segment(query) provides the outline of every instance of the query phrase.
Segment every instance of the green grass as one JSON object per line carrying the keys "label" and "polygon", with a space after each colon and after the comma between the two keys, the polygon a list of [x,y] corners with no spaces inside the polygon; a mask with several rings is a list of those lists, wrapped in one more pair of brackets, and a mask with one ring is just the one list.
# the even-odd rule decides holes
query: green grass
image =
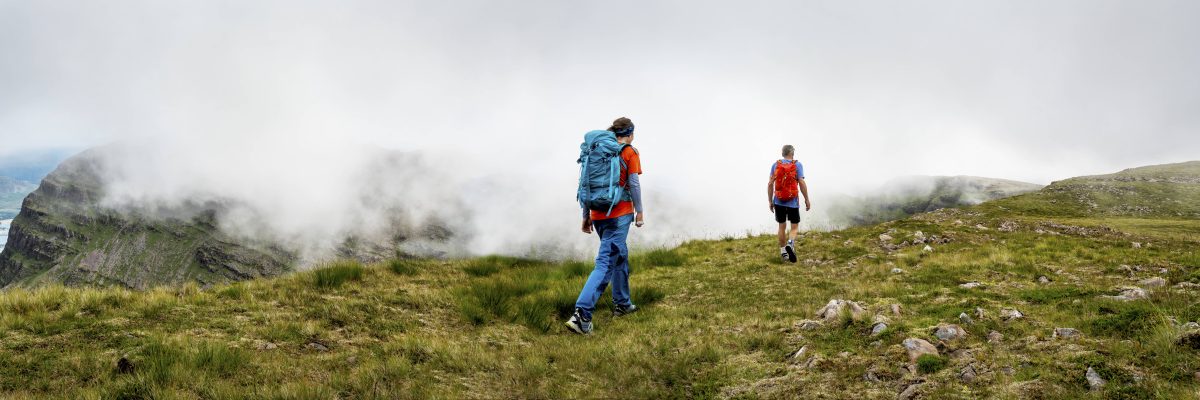
{"label": "green grass", "polygon": [[[1123,302],[1100,298],[1147,277],[1162,276],[1172,283],[1200,280],[1200,223],[1177,215],[1198,201],[1187,192],[1171,207],[1141,216],[1118,205],[1151,206],[1167,191],[1120,184],[1144,191],[1146,198],[1107,197],[1089,180],[1054,185],[1051,190],[963,209],[944,210],[886,224],[828,232],[807,232],[797,240],[802,264],[779,263],[773,236],[687,242],[673,249],[650,249],[631,254],[631,290],[640,312],[614,319],[609,292],[598,303],[593,336],[568,335],[561,327],[593,265],[590,261],[554,261],[495,256],[456,260],[398,259],[367,265],[344,260],[309,271],[238,283],[154,288],[143,291],[52,286],[0,292],[0,397],[20,399],[50,398],[274,398],[560,398],[566,393],[588,393],[583,397],[618,398],[893,398],[910,383],[920,380],[925,398],[1192,398],[1200,388],[1193,375],[1200,369],[1200,350],[1176,344],[1181,330],[1171,323],[1200,320],[1200,292],[1173,288],[1150,289],[1148,299]],[[963,311],[974,318],[966,337],[942,345],[940,356],[926,356],[911,364],[900,343],[908,337],[931,340],[936,325],[956,322]],[[844,314],[811,331],[796,327],[832,299],[851,299],[867,309],[859,318]],[[878,235],[889,232],[899,244],[918,231],[951,239],[927,254],[918,245],[891,251],[879,246]],[[1103,391],[1091,392],[1083,376],[1089,366],[1111,382]],[[1083,337],[1071,340],[1051,337],[1054,327],[1079,328]],[[970,364],[981,374],[976,383],[962,383],[956,374]],[[998,317],[1001,308],[1018,308],[1026,318],[1009,322]],[[1081,194],[1107,208],[1094,212],[1079,207]],[[887,317],[889,329],[871,337],[874,319]],[[134,366],[129,372],[115,369],[122,356]],[[1007,221],[1021,227],[1010,233],[996,229]],[[1004,334],[1000,343],[986,342],[991,330]],[[984,282],[981,288],[963,289],[959,283]],[[1138,266],[1132,278],[1120,265]],[[791,357],[801,347],[807,348],[805,358]],[[1132,248],[1131,242],[1153,243],[1152,247]]]}
{"label": "green grass", "polygon": [[312,272],[314,287],[321,289],[326,289],[338,287],[349,281],[357,281],[362,279],[364,269],[361,263],[354,261],[341,261],[318,269]]}
{"label": "green grass", "polygon": [[943,369],[948,365],[948,361],[945,357],[929,354],[925,354],[918,357],[917,362],[916,362],[918,371],[923,374],[932,374]]}

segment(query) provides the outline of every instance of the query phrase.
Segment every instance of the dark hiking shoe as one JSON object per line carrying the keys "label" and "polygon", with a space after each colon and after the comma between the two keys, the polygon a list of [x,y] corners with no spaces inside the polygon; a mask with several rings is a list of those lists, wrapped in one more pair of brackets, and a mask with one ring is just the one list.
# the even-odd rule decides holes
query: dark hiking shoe
{"label": "dark hiking shoe", "polygon": [[586,335],[592,333],[593,325],[590,320],[584,320],[580,309],[576,309],[574,314],[566,323],[566,325],[570,331],[579,334]]}
{"label": "dark hiking shoe", "polygon": [[614,317],[620,317],[626,315],[631,314],[637,311],[638,307],[634,304],[630,304],[626,306],[618,306],[614,307],[613,314]]}
{"label": "dark hiking shoe", "polygon": [[797,257],[793,247],[790,243],[785,247],[786,257],[787,261],[793,263],[797,262]]}

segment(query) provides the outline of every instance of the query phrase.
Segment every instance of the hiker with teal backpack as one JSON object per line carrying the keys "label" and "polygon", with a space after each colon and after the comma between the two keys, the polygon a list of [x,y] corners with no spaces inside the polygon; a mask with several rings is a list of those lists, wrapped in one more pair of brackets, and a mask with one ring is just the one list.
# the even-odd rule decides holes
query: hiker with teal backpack
{"label": "hiker with teal backpack", "polygon": [[629,255],[627,240],[630,223],[642,228],[644,220],[639,176],[642,172],[640,156],[631,144],[634,137],[634,124],[627,118],[622,117],[614,121],[610,129],[587,132],[577,162],[582,166],[576,195],[582,209],[582,231],[590,235],[594,229],[601,239],[594,267],[577,299],[574,315],[566,322],[568,329],[578,334],[590,334],[593,329],[592,316],[596,303],[611,282],[614,308],[613,315],[617,317],[632,313],[638,309],[632,302],[629,285]]}
{"label": "hiker with teal backpack", "polygon": [[[795,240],[799,226],[800,219],[798,195],[803,194],[804,199],[805,211],[809,211],[811,207],[804,175],[803,165],[794,158],[795,148],[791,145],[785,145],[782,150],[783,158],[773,163],[767,190],[770,211],[775,214],[775,218],[778,223],[778,242],[780,246],[780,253],[783,261],[795,263],[797,259],[795,248]],[[787,222],[791,222],[791,230],[789,235],[786,227]]]}

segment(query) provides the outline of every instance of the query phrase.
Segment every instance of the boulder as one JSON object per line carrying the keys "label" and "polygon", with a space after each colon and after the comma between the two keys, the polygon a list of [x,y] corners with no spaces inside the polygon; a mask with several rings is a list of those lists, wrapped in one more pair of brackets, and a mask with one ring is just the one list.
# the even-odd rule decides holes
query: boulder
{"label": "boulder", "polygon": [[817,317],[825,321],[833,321],[839,319],[844,312],[847,312],[856,320],[863,316],[867,311],[857,303],[853,301],[838,299],[833,299],[825,306],[817,312]]}
{"label": "boulder", "polygon": [[891,273],[896,274],[901,274],[905,272],[903,269],[897,268],[892,268],[891,271]]}
{"label": "boulder", "polygon": [[807,355],[807,346],[803,346],[793,354],[790,358],[794,361],[800,361],[805,360],[805,356]]}
{"label": "boulder", "polygon": [[906,350],[911,362],[916,362],[917,358],[925,354],[939,355],[937,348],[932,344],[922,339],[912,338],[908,338],[901,343]]}
{"label": "boulder", "polygon": [[1000,310],[1000,317],[1006,321],[1011,321],[1024,318],[1024,314],[1018,310],[1014,309],[1005,308]]}
{"label": "boulder", "polygon": [[1093,368],[1089,367],[1085,373],[1085,377],[1088,383],[1090,390],[1095,391],[1102,390],[1107,383],[1107,381],[1101,377]]}
{"label": "boulder", "polygon": [[943,341],[948,341],[957,340],[967,336],[966,331],[958,325],[950,324],[939,324],[934,330],[934,336]]}
{"label": "boulder", "polygon": [[802,320],[794,325],[801,330],[808,331],[818,329],[822,327],[822,323],[820,321],[808,320]]}
{"label": "boulder", "polygon": [[898,396],[898,400],[911,400],[916,399],[919,394],[919,390],[921,385],[920,383],[916,383],[906,387]]}
{"label": "boulder", "polygon": [[879,240],[882,242],[889,242],[893,240],[893,237],[885,233],[886,234],[883,234],[879,235]]}
{"label": "boulder", "polygon": [[1046,276],[1042,275],[1037,278],[1037,281],[1042,284],[1047,284],[1051,282]]}
{"label": "boulder", "polygon": [[1153,277],[1141,280],[1137,283],[1143,287],[1148,288],[1155,288],[1164,287],[1167,285],[1167,281],[1161,277]]}
{"label": "boulder", "polygon": [[927,245],[925,245],[923,249],[923,252],[932,252],[933,250],[933,248],[931,246]]}
{"label": "boulder", "polygon": [[973,319],[967,314],[965,312],[961,313],[960,313],[958,317],[960,322],[964,324],[970,325],[974,323]]}
{"label": "boulder", "polygon": [[959,285],[960,288],[968,289],[972,289],[977,288],[982,286],[982,283],[973,281],[971,282],[964,283]]}
{"label": "boulder", "polygon": [[1077,329],[1071,328],[1054,328],[1053,333],[1053,338],[1072,339],[1077,338],[1082,334]]}
{"label": "boulder", "polygon": [[870,336],[875,337],[887,331],[888,324],[881,322],[875,324],[872,328]]}
{"label": "boulder", "polygon": [[987,342],[994,344],[1000,343],[1003,339],[1003,335],[996,331],[991,331],[987,336]]}
{"label": "boulder", "polygon": [[1147,293],[1144,289],[1137,287],[1123,287],[1117,289],[1120,290],[1120,294],[1113,296],[1100,296],[1100,297],[1112,300],[1123,301],[1128,301],[1144,299],[1148,297]]}
{"label": "boulder", "polygon": [[977,377],[977,373],[972,365],[969,365],[960,370],[958,377],[960,380],[966,383],[970,383],[975,381]]}

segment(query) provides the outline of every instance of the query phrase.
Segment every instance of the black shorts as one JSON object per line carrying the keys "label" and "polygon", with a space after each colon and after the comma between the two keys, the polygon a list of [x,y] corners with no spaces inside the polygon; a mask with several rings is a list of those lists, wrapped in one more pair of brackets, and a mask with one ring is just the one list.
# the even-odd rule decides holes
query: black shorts
{"label": "black shorts", "polygon": [[800,213],[798,208],[775,205],[775,219],[779,224],[785,223],[785,220],[794,224],[798,224],[800,221]]}

